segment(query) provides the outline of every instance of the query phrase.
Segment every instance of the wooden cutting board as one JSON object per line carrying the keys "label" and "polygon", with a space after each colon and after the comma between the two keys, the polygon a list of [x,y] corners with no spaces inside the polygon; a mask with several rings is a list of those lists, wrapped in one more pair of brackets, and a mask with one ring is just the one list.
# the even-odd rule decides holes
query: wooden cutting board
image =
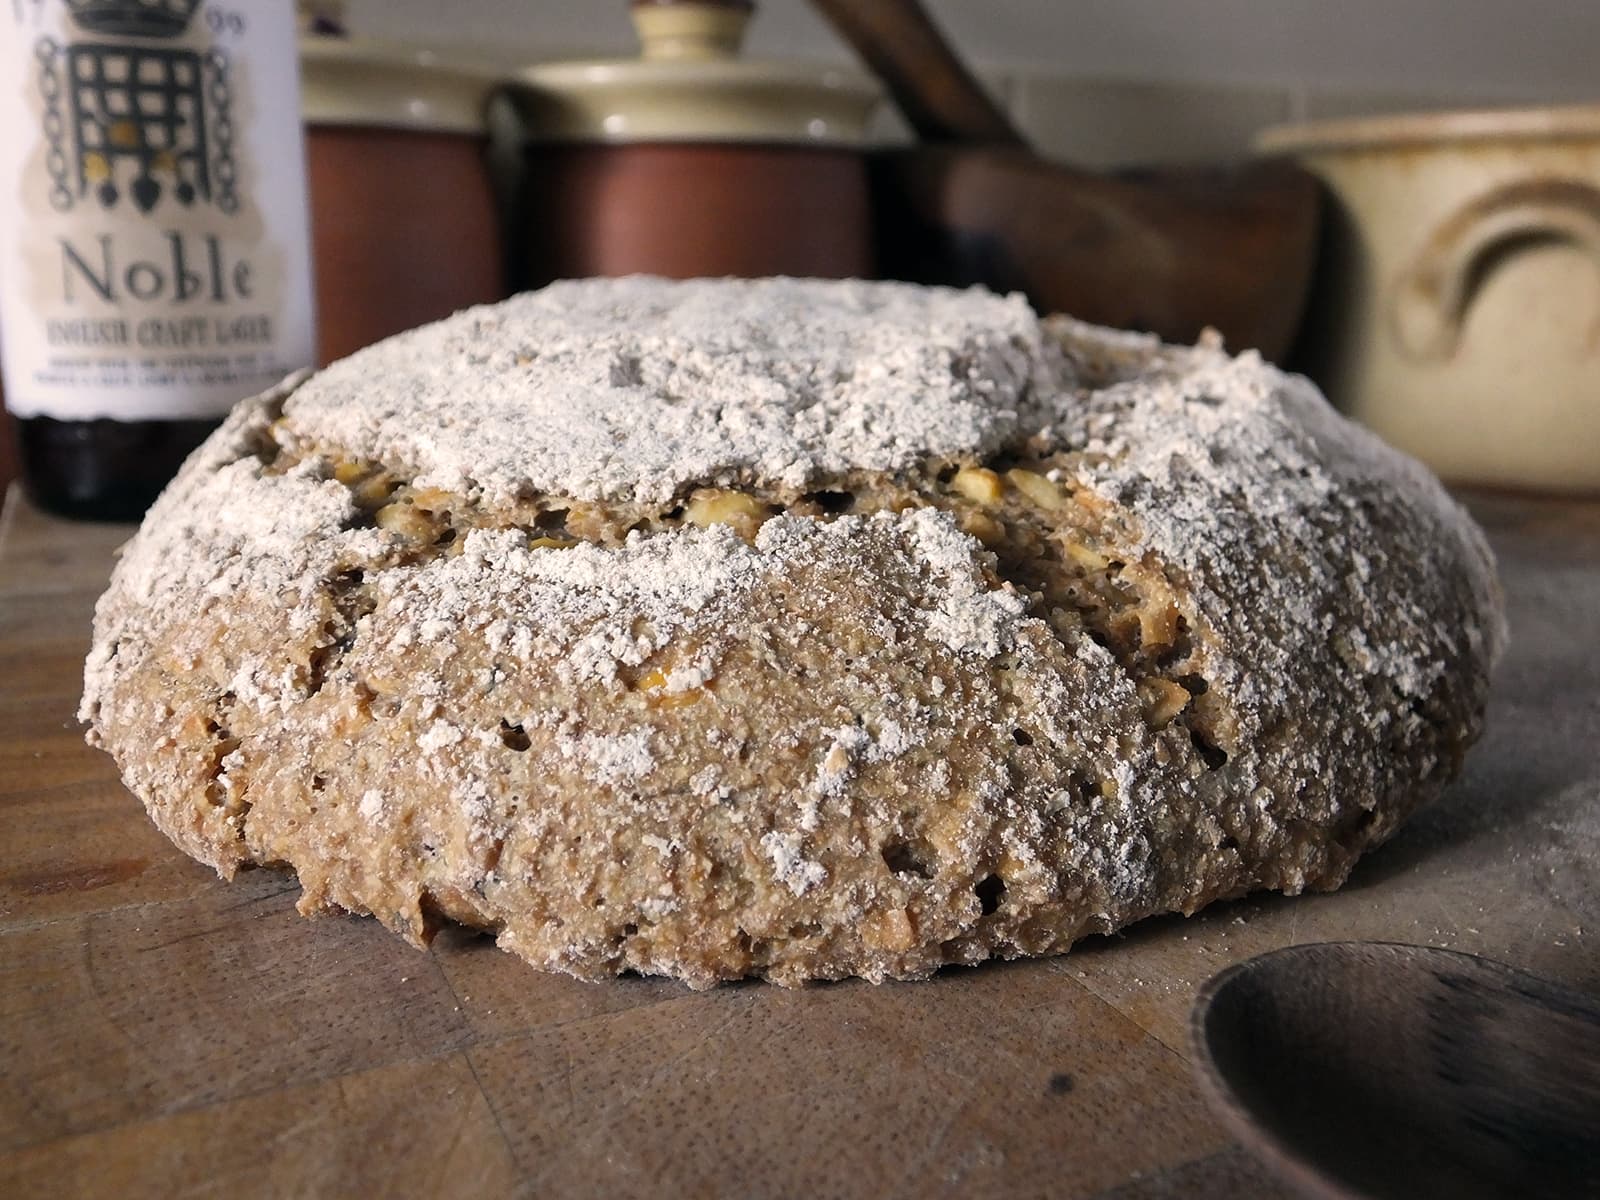
{"label": "wooden cutting board", "polygon": [[1256,897],[1087,942],[1064,959],[950,971],[925,984],[818,986],[795,992],[752,983],[701,994],[649,978],[594,985],[536,973],[483,939],[447,932],[423,955],[364,919],[299,919],[293,876],[258,870],[228,886],[166,844],[73,719],[92,606],[126,529],[45,519],[12,496],[0,541],[0,1196],[556,1195],[1238,1197],[1282,1195],[1205,1111],[1191,1077],[1185,1019],[1198,985],[1226,964],[1287,943],[1352,938],[1400,940],[1477,951],[1594,992],[1600,984],[1600,506],[1483,499],[1473,506],[1494,536],[1511,611],[1513,644],[1496,677],[1489,732],[1450,794],[1362,864],[1345,890],[1332,896]]}

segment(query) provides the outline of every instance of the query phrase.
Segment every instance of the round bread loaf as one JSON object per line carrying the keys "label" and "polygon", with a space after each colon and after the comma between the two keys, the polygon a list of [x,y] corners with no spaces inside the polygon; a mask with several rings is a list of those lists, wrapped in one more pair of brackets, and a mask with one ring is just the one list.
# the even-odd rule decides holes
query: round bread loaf
{"label": "round bread loaf", "polygon": [[169,838],[226,876],[247,863],[293,867],[305,889],[301,909],[368,912],[419,944],[445,918],[487,930],[531,964],[592,979],[629,969],[687,980],[923,977],[944,964],[1062,952],[1080,937],[1259,889],[1330,889],[1453,776],[1478,731],[1503,625],[1491,559],[1479,531],[1426,470],[1335,415],[1307,381],[1207,341],[1188,349],[1034,314],[1020,298],[890,283],[631,279],[563,283],[396,337],[238,407],[160,499],[125,552],[98,610],[81,714]]}

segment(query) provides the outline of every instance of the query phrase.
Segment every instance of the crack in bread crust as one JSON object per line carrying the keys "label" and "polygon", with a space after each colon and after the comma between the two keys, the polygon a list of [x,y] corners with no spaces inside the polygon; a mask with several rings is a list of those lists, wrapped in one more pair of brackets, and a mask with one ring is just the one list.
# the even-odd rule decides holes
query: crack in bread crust
{"label": "crack in bread crust", "polygon": [[[335,449],[300,444],[287,417],[272,426],[280,447],[269,469],[280,473],[302,465],[349,488],[356,510],[350,528],[374,525],[399,535],[392,562],[414,564],[461,552],[464,534],[473,529],[521,530],[535,549],[564,549],[582,542],[617,548],[633,533],[660,533],[711,524],[728,524],[749,541],[769,518],[785,513],[814,520],[925,508],[943,510],[995,555],[995,572],[1030,593],[1035,610],[1069,645],[1087,635],[1109,650],[1138,686],[1153,725],[1180,719],[1210,761],[1217,761],[1216,729],[1221,702],[1211,691],[1191,630],[1198,619],[1176,573],[1149,551],[1138,551],[1092,492],[1056,482],[1072,475],[1082,455],[1026,447],[972,463],[933,463],[892,480],[862,475],[818,479],[804,490],[755,485],[730,488],[691,483],[665,504],[582,501],[571,497],[534,495],[487,511],[471,498],[414,483],[416,471],[402,464],[349,459]],[[330,624],[330,647],[337,647],[352,619],[345,615]],[[335,596],[341,596],[348,571],[330,583]]]}

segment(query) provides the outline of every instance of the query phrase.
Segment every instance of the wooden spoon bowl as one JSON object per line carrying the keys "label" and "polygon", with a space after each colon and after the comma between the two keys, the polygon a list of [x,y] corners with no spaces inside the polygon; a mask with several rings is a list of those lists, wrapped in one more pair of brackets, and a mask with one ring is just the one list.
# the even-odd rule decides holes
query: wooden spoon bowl
{"label": "wooden spoon bowl", "polygon": [[1147,330],[1170,341],[1191,342],[1209,325],[1222,333],[1232,351],[1255,348],[1272,361],[1282,359],[1293,343],[1317,257],[1321,191],[1313,176],[1288,161],[1259,161],[1232,167],[1174,167],[1101,174],[1043,160],[973,76],[917,0],[813,0],[885,84],[922,144],[875,154],[871,169],[871,201],[879,273],[888,278],[1023,291],[1040,312],[1064,312],[1095,323]]}
{"label": "wooden spoon bowl", "polygon": [[1304,1194],[1317,1197],[1600,1197],[1600,1006],[1585,996],[1489,960],[1453,951],[1383,943],[1305,944],[1269,953],[1222,972],[1202,989],[1191,1020],[1197,1074],[1209,1102],[1247,1147]]}
{"label": "wooden spoon bowl", "polygon": [[1283,160],[1260,160],[1236,166],[1155,168],[1101,175],[1045,161],[1017,147],[944,145],[884,150],[873,155],[870,170],[874,233],[881,275],[920,282],[1024,292],[1039,312],[1063,312],[1093,323],[1155,332],[1168,341],[1190,343],[1208,326],[1221,331],[1230,350],[1256,349],[1272,361],[1288,354],[1300,322],[1317,252],[1320,190],[1311,175]]}

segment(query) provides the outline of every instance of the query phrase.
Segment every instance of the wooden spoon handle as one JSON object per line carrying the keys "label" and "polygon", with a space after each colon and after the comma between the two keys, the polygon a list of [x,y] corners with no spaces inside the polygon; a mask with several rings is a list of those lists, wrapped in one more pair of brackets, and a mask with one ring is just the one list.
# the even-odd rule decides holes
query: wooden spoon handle
{"label": "wooden spoon handle", "polygon": [[931,142],[955,142],[1026,146],[1024,137],[957,56],[917,0],[814,0],[815,4],[883,82],[919,138]]}

